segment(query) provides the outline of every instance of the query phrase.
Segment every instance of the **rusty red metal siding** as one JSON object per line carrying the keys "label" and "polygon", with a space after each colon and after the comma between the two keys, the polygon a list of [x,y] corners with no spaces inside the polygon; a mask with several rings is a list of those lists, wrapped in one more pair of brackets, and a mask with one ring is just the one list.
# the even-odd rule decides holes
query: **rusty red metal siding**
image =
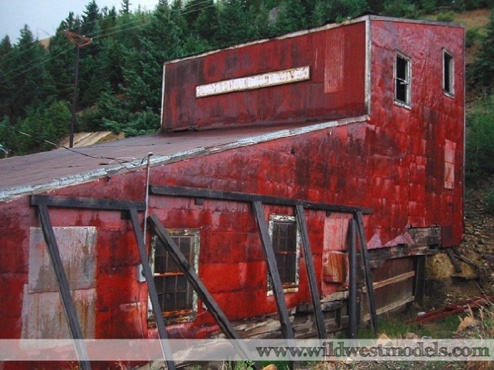
{"label": "rusty red metal siding", "polygon": [[[449,232],[448,243],[456,244],[461,240],[463,183],[463,33],[462,29],[435,26],[434,30],[421,28],[418,24],[376,21],[372,23],[371,104],[370,117],[353,123],[202,156],[174,163],[152,166],[150,184],[187,186],[270,195],[371,208],[373,213],[365,218],[366,235],[370,248],[381,248],[398,244],[407,226],[425,227],[439,225]],[[286,120],[286,111],[278,111],[264,103],[275,100],[269,89],[258,90],[256,99],[249,100],[245,92],[216,97],[217,102],[198,106],[191,92],[195,84],[234,77],[233,71],[238,69],[247,74],[302,65],[314,59],[314,83],[305,100],[295,96],[304,83],[286,87],[287,103],[293,104],[294,110],[318,119],[334,113],[350,115],[365,113],[364,85],[365,45],[364,22],[328,31],[345,33],[344,61],[352,61],[344,73],[343,83],[337,80],[338,72],[324,72],[324,55],[329,48],[324,32],[309,33],[303,40],[287,39],[269,41],[277,58],[263,54],[257,44],[168,65],[169,112],[165,122],[177,122],[177,128],[200,127],[205,123],[233,125],[240,116],[240,123],[247,124],[252,114],[266,120]],[[266,295],[267,270],[255,221],[249,204],[206,200],[203,205],[196,205],[194,200],[150,196],[150,211],[168,228],[199,228],[201,235],[199,275],[229,319],[234,320],[276,313],[274,297]],[[136,280],[139,257],[131,223],[118,212],[63,209],[50,209],[53,226],[96,226],[97,238],[95,337],[100,338],[138,338],[157,335],[153,329],[147,329],[147,285]],[[0,338],[19,338],[22,328],[23,289],[29,278],[29,229],[40,224],[27,196],[14,201],[0,203],[1,225],[0,292],[4,298],[0,304]],[[144,201],[145,197],[145,170],[141,168],[87,183],[51,191],[50,195],[58,195]],[[328,242],[328,233],[344,224],[348,216],[307,210],[308,228],[317,273],[323,295],[329,295],[343,286],[324,278],[324,259],[330,252],[343,250],[341,243]],[[410,56],[413,70],[412,105],[409,110],[393,104],[393,62],[396,49]],[[198,317],[194,322],[171,326],[167,329],[172,337],[204,337],[218,330],[211,315],[198,304]],[[457,69],[454,98],[443,96],[441,89],[441,49],[444,44],[455,57]],[[301,262],[299,292],[285,294],[290,308],[310,301],[305,270]],[[444,187],[446,162],[450,163],[454,151],[454,189]],[[266,206],[266,214],[294,214],[291,208]],[[324,73],[337,78],[323,91]],[[322,52],[305,56],[300,50],[315,48]],[[199,80],[205,70],[209,80]]]}
{"label": "rusty red metal siding", "polygon": [[[312,31],[301,37],[290,37],[270,40],[241,47],[235,47],[203,56],[195,57],[182,61],[165,64],[164,83],[163,130],[199,129],[222,126],[235,126],[249,124],[269,124],[294,121],[314,121],[340,117],[361,115],[365,113],[365,21],[355,24],[317,32]],[[196,98],[196,86],[221,81],[306,66],[310,67],[310,80],[259,89]]]}
{"label": "rusty red metal siding", "polygon": [[[399,192],[392,206],[397,214],[408,215],[406,222],[412,225],[439,225],[451,231],[443,235],[443,246],[457,245],[461,240],[463,227],[464,119],[464,28],[444,25],[429,25],[425,31],[423,25],[416,23],[373,21],[371,25],[372,44],[371,91],[371,120],[377,141],[390,142],[386,149],[392,157],[401,161],[399,181],[392,173],[374,173],[373,192],[384,186],[383,203],[391,194]],[[411,108],[404,108],[394,104],[393,66],[396,52],[401,52],[410,58],[412,79],[411,84]],[[443,53],[444,49],[454,57],[454,96],[443,93]],[[445,170],[452,159],[454,163],[453,174],[454,186],[444,187]]]}

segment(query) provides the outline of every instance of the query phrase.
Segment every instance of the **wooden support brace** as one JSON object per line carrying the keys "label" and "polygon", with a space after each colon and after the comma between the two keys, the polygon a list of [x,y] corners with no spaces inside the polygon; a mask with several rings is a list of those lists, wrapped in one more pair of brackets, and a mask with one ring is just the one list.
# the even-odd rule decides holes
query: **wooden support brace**
{"label": "wooden support brace", "polygon": [[357,297],[357,259],[356,236],[356,221],[352,219],[349,224],[349,285],[348,308],[348,334],[350,339],[356,338],[357,324],[358,320]]}
{"label": "wooden support brace", "polygon": [[319,339],[326,339],[327,335],[321,305],[314,264],[306,220],[303,206],[297,204],[296,209],[296,214],[297,222],[301,235],[305,264],[308,278],[311,297]]}
{"label": "wooden support brace", "polygon": [[175,364],[172,358],[172,352],[167,340],[168,338],[160,306],[157,292],[147,253],[141,228],[139,223],[138,214],[136,209],[130,209],[130,214],[139,251],[143,272],[148,286],[148,290],[159,335],[162,353],[167,365],[168,370],[175,370],[176,368]]}
{"label": "wooden support brace", "polygon": [[375,300],[374,288],[371,269],[370,266],[370,260],[366,242],[362,213],[357,211],[354,216],[355,216],[358,231],[361,250],[363,263],[364,264],[365,282],[366,283],[368,300],[370,315],[370,321],[373,332],[375,335],[377,332],[377,318]]}
{"label": "wooden support brace", "polygon": [[51,207],[66,208],[92,209],[99,210],[104,210],[127,211],[133,208],[139,211],[143,211],[145,208],[145,202],[121,200],[102,199],[81,197],[48,196],[42,195],[33,195],[31,198],[31,205],[43,205]]}
{"label": "wooden support brace", "polygon": [[236,192],[230,192],[201,188],[186,187],[166,186],[155,186],[151,185],[149,190],[151,194],[167,196],[188,197],[196,198],[243,202],[256,202],[267,204],[286,206],[291,206],[302,205],[305,209],[324,210],[332,212],[354,213],[358,211],[366,214],[371,213],[371,209],[349,206],[314,202],[298,199],[293,199],[274,196]]}
{"label": "wooden support brace", "polygon": [[60,255],[59,249],[48,212],[48,207],[41,203],[37,208],[40,221],[43,233],[54,269],[58,284],[61,298],[63,304],[72,338],[75,339],[74,343],[82,370],[90,370],[91,367],[85,345],[82,340],[83,336],[76,310],[72,298],[68,282]]}
{"label": "wooden support brace", "polygon": [[153,215],[148,218],[150,225],[169,253],[181,271],[185,276],[218,324],[225,335],[230,339],[236,339],[233,344],[238,352],[244,359],[248,359],[247,351],[238,339],[241,339],[232,325],[213,297],[188,261],[179,248],[169,233],[160,222],[156,215]]}
{"label": "wooden support brace", "polygon": [[262,203],[258,201],[253,201],[253,208],[260,234],[261,240],[267,263],[269,276],[271,280],[274,295],[280,319],[281,328],[284,339],[294,339],[294,334],[293,327],[289,318],[288,309],[286,304],[281,280],[274,251],[269,234],[268,228]]}

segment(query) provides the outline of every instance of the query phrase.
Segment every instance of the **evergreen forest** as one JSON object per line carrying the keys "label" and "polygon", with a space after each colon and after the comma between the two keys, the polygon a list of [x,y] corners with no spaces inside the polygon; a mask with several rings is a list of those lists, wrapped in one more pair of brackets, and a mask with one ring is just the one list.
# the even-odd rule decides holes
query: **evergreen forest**
{"label": "evergreen forest", "polygon": [[[130,11],[130,0],[123,0],[119,9],[99,8],[96,1],[91,0],[82,15],[69,14],[60,24],[55,35],[48,40],[37,40],[27,25],[20,32],[20,37],[13,43],[7,35],[0,42],[0,157],[27,154],[52,149],[68,134],[73,121],[75,131],[98,131],[109,130],[131,136],[146,134],[158,131],[160,123],[161,85],[162,66],[166,61],[249,41],[272,37],[294,31],[341,21],[369,13],[398,17],[419,18],[432,14],[439,20],[451,20],[451,14],[470,10],[493,8],[494,0],[197,0],[161,0],[153,11]],[[494,172],[494,80],[494,19],[492,15],[484,33],[473,30],[467,31],[467,47],[478,49],[475,60],[467,66],[469,89],[477,97],[474,103],[481,107],[470,118],[473,136],[478,138],[471,156],[470,172],[475,176],[487,172]],[[77,89],[74,89],[76,68],[78,72]],[[485,136],[492,138],[491,143],[485,143]]]}

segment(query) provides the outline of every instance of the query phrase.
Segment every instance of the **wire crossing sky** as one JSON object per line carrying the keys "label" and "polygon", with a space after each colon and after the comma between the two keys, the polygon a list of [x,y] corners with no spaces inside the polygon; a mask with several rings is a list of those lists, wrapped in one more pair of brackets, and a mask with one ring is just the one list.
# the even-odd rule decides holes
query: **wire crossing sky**
{"label": "wire crossing sky", "polygon": [[[17,43],[21,30],[27,23],[35,38],[42,39],[53,36],[61,22],[67,18],[70,12],[81,16],[86,9],[91,0],[45,0],[41,1],[37,0],[0,0],[0,40],[8,35],[12,44]],[[130,0],[130,8],[132,12],[140,6],[142,10],[153,11],[160,0]],[[114,7],[117,11],[121,9],[122,0],[96,0],[96,3],[100,9],[106,7],[110,8]]]}

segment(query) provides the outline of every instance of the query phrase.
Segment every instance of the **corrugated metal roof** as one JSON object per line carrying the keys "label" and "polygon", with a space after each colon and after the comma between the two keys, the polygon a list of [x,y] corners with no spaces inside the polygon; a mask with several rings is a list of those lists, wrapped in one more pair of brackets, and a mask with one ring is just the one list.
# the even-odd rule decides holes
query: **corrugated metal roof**
{"label": "corrugated metal roof", "polygon": [[295,124],[279,126],[248,127],[217,130],[191,131],[168,134],[159,134],[135,137],[81,148],[61,149],[29,155],[9,158],[0,160],[0,201],[7,201],[17,197],[81,183],[129,170],[134,170],[146,165],[146,160],[149,153],[153,153],[150,159],[152,165],[168,163],[246,146],[355,122],[365,121],[367,116],[358,117],[309,125],[305,124]]}

